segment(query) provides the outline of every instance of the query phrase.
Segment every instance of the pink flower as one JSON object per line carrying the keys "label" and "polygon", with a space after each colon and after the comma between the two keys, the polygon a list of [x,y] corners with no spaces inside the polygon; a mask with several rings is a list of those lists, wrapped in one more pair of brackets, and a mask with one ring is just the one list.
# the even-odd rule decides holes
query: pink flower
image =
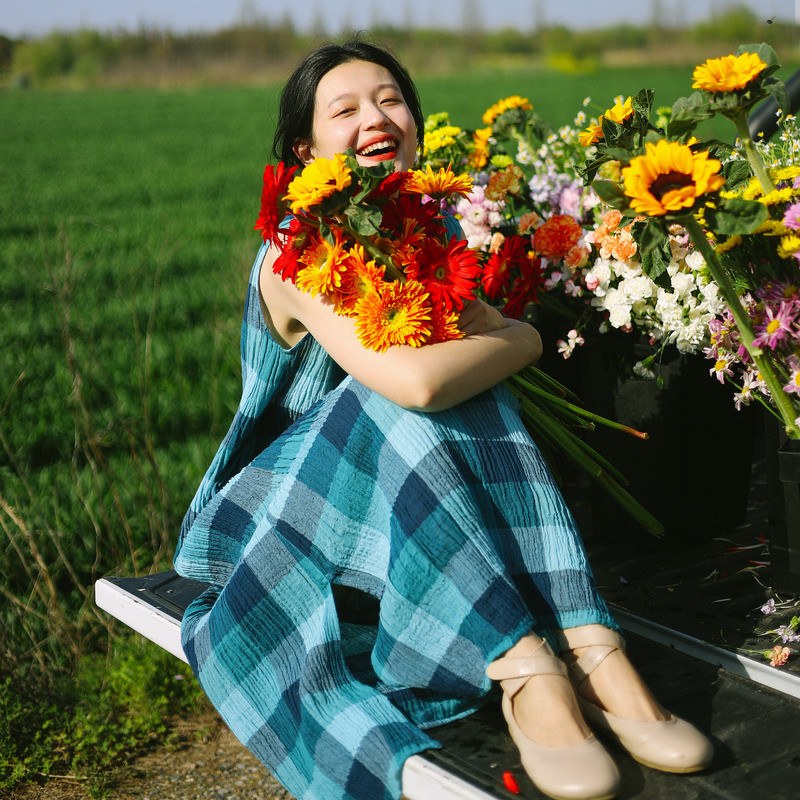
{"label": "pink flower", "polygon": [[781,666],[786,663],[791,651],[788,647],[781,647],[780,645],[776,645],[768,655],[770,659],[770,665],[776,667]]}
{"label": "pink flower", "polygon": [[793,303],[781,302],[777,309],[773,306],[767,305],[765,309],[765,316],[760,325],[754,326],[754,330],[757,334],[753,343],[758,347],[767,347],[773,350],[783,343],[793,332],[794,312]]}
{"label": "pink flower", "polygon": [[790,229],[800,230],[800,202],[797,202],[787,208],[784,215],[783,224]]}
{"label": "pink flower", "polygon": [[790,371],[789,381],[783,388],[784,392],[789,393],[800,394],[800,360],[797,356],[793,356],[786,360]]}

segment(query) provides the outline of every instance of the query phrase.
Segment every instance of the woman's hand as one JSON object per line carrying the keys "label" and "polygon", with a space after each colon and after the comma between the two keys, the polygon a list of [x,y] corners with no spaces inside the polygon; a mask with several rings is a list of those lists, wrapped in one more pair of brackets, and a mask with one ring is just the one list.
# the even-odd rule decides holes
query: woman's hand
{"label": "woman's hand", "polygon": [[508,326],[508,322],[499,310],[478,299],[474,299],[465,305],[459,317],[458,328],[467,336],[501,330]]}

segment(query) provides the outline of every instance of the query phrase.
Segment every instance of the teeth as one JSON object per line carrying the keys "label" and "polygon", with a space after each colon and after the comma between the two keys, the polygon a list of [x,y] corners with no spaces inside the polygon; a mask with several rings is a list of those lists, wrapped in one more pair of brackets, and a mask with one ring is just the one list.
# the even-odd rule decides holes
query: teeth
{"label": "teeth", "polygon": [[396,140],[386,140],[366,147],[359,151],[359,155],[366,156],[378,151],[390,150],[396,148],[397,144]]}

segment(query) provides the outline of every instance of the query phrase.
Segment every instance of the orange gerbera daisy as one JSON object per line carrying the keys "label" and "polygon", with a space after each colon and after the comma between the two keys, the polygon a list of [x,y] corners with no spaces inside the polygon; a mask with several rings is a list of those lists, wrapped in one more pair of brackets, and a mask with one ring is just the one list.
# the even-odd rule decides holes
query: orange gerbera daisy
{"label": "orange gerbera daisy", "polygon": [[582,229],[580,225],[572,216],[563,214],[555,214],[548,218],[535,232],[533,241],[534,249],[541,255],[551,261],[562,259],[577,245],[582,234]]}
{"label": "orange gerbera daisy", "polygon": [[348,252],[347,266],[342,276],[340,291],[333,297],[336,307],[337,313],[347,316],[352,316],[359,300],[372,293],[376,293],[384,282],[385,268],[374,260],[368,259],[362,245],[357,244],[352,246]]}
{"label": "orange gerbera daisy", "polygon": [[421,282],[430,294],[432,304],[441,304],[449,310],[461,310],[465,301],[473,298],[480,271],[480,261],[477,253],[468,248],[466,240],[457,240],[454,236],[446,246],[436,239],[428,239],[416,253],[413,259],[406,269],[406,275]]}
{"label": "orange gerbera daisy", "polygon": [[729,92],[743,89],[755,79],[768,65],[755,53],[746,52],[738,56],[728,55],[721,58],[711,59],[696,67],[693,73],[693,88],[701,89],[710,93]]}
{"label": "orange gerbera daisy", "polygon": [[416,194],[401,195],[384,205],[381,227],[393,234],[394,247],[399,250],[408,247],[420,247],[427,237],[434,236],[442,232],[442,226],[438,220],[440,212],[438,204],[430,201],[424,202],[422,195]]}
{"label": "orange gerbera daisy", "polygon": [[318,292],[328,296],[341,288],[343,276],[347,268],[348,261],[342,231],[336,227],[332,231],[335,241],[332,245],[321,236],[311,245],[306,247],[299,259],[301,263],[295,282],[298,288],[309,293],[315,297]]}
{"label": "orange gerbera daisy", "polygon": [[430,308],[430,319],[431,333],[425,344],[433,344],[463,338],[464,334],[458,327],[459,314],[453,311],[449,311],[440,305],[436,304]]}
{"label": "orange gerbera daisy", "polygon": [[710,158],[707,151],[693,152],[689,146],[661,139],[656,144],[646,143],[646,155],[635,157],[628,166],[622,170],[625,194],[631,198],[631,207],[638,212],[655,216],[691,211],[702,196],[724,186],[725,180],[719,173],[721,165],[718,160]]}
{"label": "orange gerbera daisy", "polygon": [[[344,154],[336,154],[333,159],[317,158],[303,169],[301,173],[293,179],[289,185],[284,199],[290,203],[292,212],[296,214],[301,211],[307,211],[322,204],[326,200],[333,197],[351,185],[352,181],[352,173],[346,163],[347,159]],[[329,209],[327,213],[333,213],[333,209]]]}
{"label": "orange gerbera daisy", "polygon": [[491,125],[498,116],[511,109],[517,108],[521,108],[525,110],[532,110],[533,107],[527,99],[517,95],[513,95],[499,101],[484,112],[482,119],[485,125]]}
{"label": "orange gerbera daisy", "polygon": [[367,349],[383,352],[390,346],[399,345],[421,346],[426,342],[431,333],[430,314],[427,302],[428,296],[423,286],[418,281],[410,280],[404,283],[398,282],[384,283],[380,292],[368,293],[357,302],[355,312],[356,328],[359,339]]}
{"label": "orange gerbera daisy", "polygon": [[403,186],[403,191],[407,193],[428,195],[437,199],[442,199],[451,195],[466,197],[472,189],[473,183],[472,177],[467,174],[457,175],[449,168],[441,168],[435,174],[430,164],[426,164],[426,171],[414,170],[410,172]]}

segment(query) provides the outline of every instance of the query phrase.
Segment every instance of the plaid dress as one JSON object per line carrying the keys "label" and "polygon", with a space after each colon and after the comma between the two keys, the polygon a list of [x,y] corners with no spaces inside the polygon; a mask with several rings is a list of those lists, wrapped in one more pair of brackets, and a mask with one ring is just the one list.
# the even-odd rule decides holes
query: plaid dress
{"label": "plaid dress", "polygon": [[492,689],[484,668],[530,629],[550,638],[556,629],[591,623],[615,625],[596,589],[575,524],[536,447],[522,425],[512,396],[500,386],[449,410],[429,414],[405,410],[341,373],[310,335],[286,352],[273,340],[261,313],[257,286],[263,247],[251,273],[242,332],[243,398],[233,423],[185,518],[174,564],[181,574],[210,583],[210,588],[187,609],[182,630],[184,650],[204,690],[233,732],[299,800],[377,800],[400,797],[402,764],[409,755],[438,746],[427,730],[478,709]]}

